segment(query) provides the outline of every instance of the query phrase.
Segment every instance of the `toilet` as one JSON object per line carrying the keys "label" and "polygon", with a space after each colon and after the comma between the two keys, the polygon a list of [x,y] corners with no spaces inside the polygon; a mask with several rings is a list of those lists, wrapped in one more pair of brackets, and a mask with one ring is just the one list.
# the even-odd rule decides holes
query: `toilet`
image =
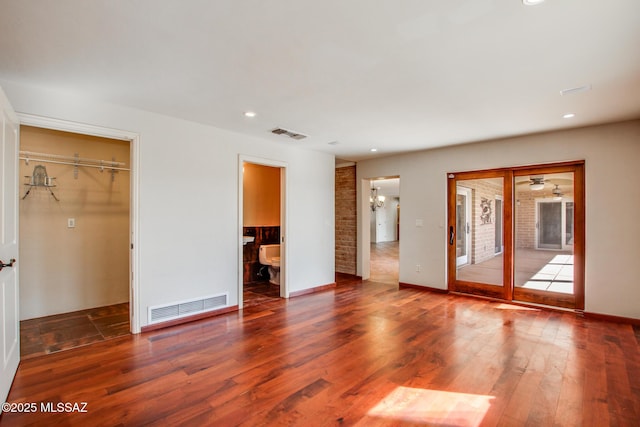
{"label": "toilet", "polygon": [[266,245],[260,245],[259,250],[259,263],[268,267],[270,279],[269,281],[271,284],[280,285],[280,244],[268,244]]}

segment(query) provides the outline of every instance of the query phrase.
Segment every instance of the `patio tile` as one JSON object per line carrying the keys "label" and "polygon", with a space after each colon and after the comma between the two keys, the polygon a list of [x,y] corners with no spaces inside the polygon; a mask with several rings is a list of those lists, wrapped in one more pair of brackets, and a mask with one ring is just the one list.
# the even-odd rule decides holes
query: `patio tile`
{"label": "patio tile", "polygon": [[573,292],[573,283],[571,282],[553,282],[548,289],[549,291],[563,293],[568,294],[572,294]]}
{"label": "patio tile", "polygon": [[551,285],[551,281],[528,281],[521,287],[528,289],[547,290],[547,288]]}

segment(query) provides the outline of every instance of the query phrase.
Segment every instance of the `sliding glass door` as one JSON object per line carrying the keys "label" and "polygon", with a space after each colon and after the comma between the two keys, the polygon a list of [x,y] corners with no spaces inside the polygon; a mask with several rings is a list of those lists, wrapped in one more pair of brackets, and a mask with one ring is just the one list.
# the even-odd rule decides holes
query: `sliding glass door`
{"label": "sliding glass door", "polygon": [[450,199],[455,193],[455,207],[449,211],[451,225],[450,230],[449,252],[451,257],[455,257],[455,266],[451,263],[450,274],[454,279],[453,287],[455,291],[473,293],[500,298],[504,298],[509,283],[505,281],[503,249],[504,218],[503,201],[510,198],[510,181],[505,173],[501,171],[493,172],[464,173],[452,175],[449,179]]}
{"label": "sliding glass door", "polygon": [[582,162],[473,172],[448,174],[449,200],[448,273],[450,290],[502,299],[581,309],[584,305],[584,175]]}
{"label": "sliding glass door", "polygon": [[583,308],[583,286],[582,282],[584,242],[584,217],[583,176],[582,164],[519,170],[514,173],[515,206],[514,213],[514,277],[514,300],[537,303],[569,308]]}

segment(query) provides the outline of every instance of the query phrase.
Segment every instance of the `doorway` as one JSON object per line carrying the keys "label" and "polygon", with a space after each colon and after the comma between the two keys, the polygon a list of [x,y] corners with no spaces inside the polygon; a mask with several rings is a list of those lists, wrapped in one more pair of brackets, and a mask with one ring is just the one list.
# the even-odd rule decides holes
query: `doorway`
{"label": "doorway", "polygon": [[370,229],[370,256],[369,261],[370,281],[389,284],[399,284],[399,278],[400,200],[400,177],[387,177],[370,180],[369,197]]}
{"label": "doorway", "polygon": [[238,302],[239,308],[259,305],[275,299],[288,298],[285,234],[286,228],[286,163],[244,156],[240,156],[239,167],[239,215],[240,233]]}
{"label": "doorway", "polygon": [[[139,134],[132,132],[98,126],[19,113],[18,117],[21,125],[88,136],[105,138],[122,141],[126,141],[129,145],[129,227],[129,240],[128,244],[129,252],[128,262],[129,268],[128,280],[129,286],[129,320],[130,332],[135,334],[140,333],[140,309],[138,305],[139,297],[139,255],[138,250],[139,246],[139,183],[138,179],[140,139]],[[19,176],[20,184],[24,178]],[[23,197],[24,193],[19,196]]]}
{"label": "doorway", "polygon": [[511,301],[521,301],[567,308],[584,309],[584,162],[571,162],[560,164],[449,174],[448,219],[449,224],[448,263],[449,287],[451,291],[480,295]]}
{"label": "doorway", "polygon": [[47,354],[105,340],[130,333],[130,220],[131,216],[130,141],[107,138],[23,125],[21,129],[21,142],[19,172],[21,177],[19,210],[20,224],[20,269],[21,354],[23,358]]}

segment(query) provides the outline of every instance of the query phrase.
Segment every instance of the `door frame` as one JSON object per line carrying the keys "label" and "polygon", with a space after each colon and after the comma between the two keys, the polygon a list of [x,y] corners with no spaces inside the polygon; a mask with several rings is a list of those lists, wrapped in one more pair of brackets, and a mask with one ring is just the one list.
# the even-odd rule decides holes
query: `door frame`
{"label": "door frame", "polygon": [[288,162],[240,154],[238,158],[238,254],[238,308],[243,309],[243,289],[244,285],[243,276],[243,206],[244,202],[243,185],[243,163],[250,163],[264,166],[280,168],[280,275],[280,298],[289,298],[290,294],[288,280],[288,248],[286,234],[288,227],[288,201],[287,197],[288,179]]}
{"label": "door frame", "polygon": [[[356,198],[358,217],[358,223],[361,227],[361,233],[357,233],[357,261],[356,274],[364,280],[368,280],[371,276],[371,227],[372,211],[370,206],[371,188],[373,181],[398,178],[399,182],[399,199],[402,199],[402,180],[401,175],[393,175],[379,176],[367,178],[361,178],[356,190],[357,192]],[[399,249],[398,258],[398,277],[400,283],[401,281],[401,254]],[[399,232],[400,218],[399,214],[397,218],[398,224],[398,232],[397,239],[400,245]]]}
{"label": "door frame", "polygon": [[141,332],[139,298],[140,293],[139,264],[139,191],[139,166],[140,138],[139,133],[64,120],[21,113],[17,113],[21,125],[23,125],[92,136],[129,141],[130,145],[130,263],[129,271],[130,283],[129,290],[130,296],[129,300],[130,314],[130,332],[136,334]]}
{"label": "door frame", "polygon": [[[574,215],[573,232],[574,236],[573,249],[574,275],[574,287],[572,295],[546,291],[539,291],[534,289],[514,288],[514,299],[520,302],[548,305],[580,311],[584,310],[585,294],[585,242],[586,236],[585,213],[585,161],[580,161],[569,162],[514,168],[514,176],[540,175],[571,172],[574,180],[573,197]],[[563,216],[567,204],[563,203]],[[566,248],[564,239],[562,249]]]}
{"label": "door frame", "polygon": [[[513,241],[513,230],[510,225],[512,220],[512,210],[506,206],[512,206],[513,194],[513,174],[511,169],[494,169],[490,170],[460,172],[447,174],[448,191],[447,196],[447,216],[448,220],[447,247],[447,269],[448,291],[453,292],[471,294],[504,300],[511,300],[513,295],[513,286],[512,245],[506,243]],[[503,257],[503,270],[502,285],[490,284],[457,280],[457,262],[456,243],[457,239],[456,232],[456,213],[457,189],[464,186],[459,184],[458,181],[487,179],[498,178],[503,179],[503,242],[504,246]],[[473,205],[471,210],[473,216]]]}

